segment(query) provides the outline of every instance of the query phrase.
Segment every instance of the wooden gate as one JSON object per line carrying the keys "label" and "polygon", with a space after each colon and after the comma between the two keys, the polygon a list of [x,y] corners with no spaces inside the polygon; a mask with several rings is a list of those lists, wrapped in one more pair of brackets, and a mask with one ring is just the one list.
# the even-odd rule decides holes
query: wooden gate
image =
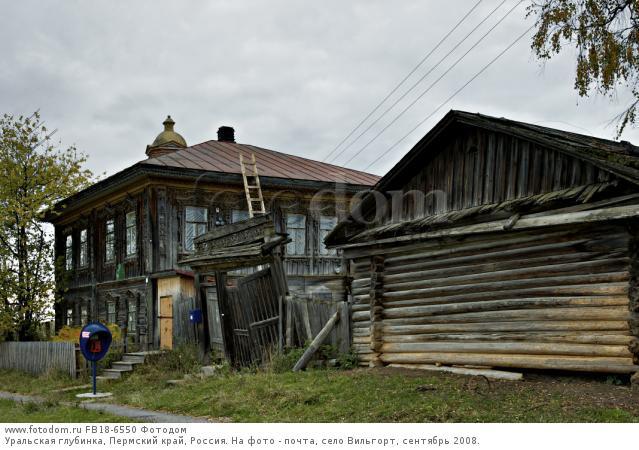
{"label": "wooden gate", "polygon": [[229,334],[232,338],[232,347],[229,352],[233,364],[237,366],[247,366],[253,364],[258,364],[264,360],[265,353],[279,345],[280,339],[279,319],[281,307],[271,270],[267,268],[240,279],[235,287],[225,287],[225,297],[229,314],[225,315]]}

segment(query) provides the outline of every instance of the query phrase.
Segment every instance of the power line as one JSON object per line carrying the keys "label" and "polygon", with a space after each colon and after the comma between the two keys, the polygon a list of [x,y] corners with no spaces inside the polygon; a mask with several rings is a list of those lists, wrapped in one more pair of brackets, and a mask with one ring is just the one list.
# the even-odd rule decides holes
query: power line
{"label": "power line", "polygon": [[362,170],[366,171],[392,150],[415,131],[464,89],[509,50],[527,34],[533,29],[534,25],[533,25],[516,38],[514,41],[505,48],[487,64],[443,102],[439,106],[396,142]]}
{"label": "power line", "polygon": [[346,166],[349,163],[363,151],[392,125],[404,114],[411,108],[444,77],[475,48],[504,20],[509,16],[511,12],[521,4],[524,0],[520,0],[496,23],[458,59],[438,78],[424,91],[413,101],[402,110],[398,115],[370,140],[344,163],[342,165]]}
{"label": "power line", "polygon": [[411,92],[444,61],[482,25],[508,0],[504,0],[499,4],[473,28],[451,49],[419,79],[397,99],[380,115],[371,123],[353,140],[336,155],[330,160],[334,161],[363,136],[399,103]]}
{"label": "power line", "polygon": [[348,135],[327,155],[321,161],[326,161],[338,148],[354,134],[356,130],[368,120],[410,77],[442,44],[465,20],[482,2],[484,0],[479,0],[456,24],[453,28],[446,33],[440,40],[421,60],[383,99],[356,127],[352,129]]}

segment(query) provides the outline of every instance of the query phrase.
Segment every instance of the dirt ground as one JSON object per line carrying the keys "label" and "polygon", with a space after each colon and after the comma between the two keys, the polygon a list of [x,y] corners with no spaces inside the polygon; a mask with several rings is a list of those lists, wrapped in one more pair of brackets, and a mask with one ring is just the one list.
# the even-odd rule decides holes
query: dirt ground
{"label": "dirt ground", "polygon": [[370,369],[381,375],[396,375],[400,373],[406,377],[421,377],[426,374],[449,379],[456,379],[466,390],[490,396],[491,392],[498,390],[503,393],[509,391],[513,393],[534,391],[538,398],[538,403],[531,405],[531,409],[542,407],[552,398],[561,397],[564,408],[568,409],[579,404],[589,404],[595,407],[610,408],[619,408],[639,416],[639,383],[631,384],[629,375],[589,374],[582,374],[570,372],[536,371],[525,371],[523,381],[513,381],[491,380],[484,377],[459,375],[440,372],[429,372],[417,370],[385,367]]}

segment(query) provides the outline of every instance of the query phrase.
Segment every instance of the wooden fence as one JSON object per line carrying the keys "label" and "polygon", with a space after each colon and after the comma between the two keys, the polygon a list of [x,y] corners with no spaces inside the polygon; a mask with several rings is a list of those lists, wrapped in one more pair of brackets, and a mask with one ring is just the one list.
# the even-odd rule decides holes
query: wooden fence
{"label": "wooden fence", "polygon": [[35,374],[41,374],[51,370],[57,370],[68,374],[72,377],[76,377],[77,371],[77,362],[74,342],[51,342],[43,341],[41,342],[6,342],[0,343],[0,369],[13,369]]}
{"label": "wooden fence", "polygon": [[315,298],[311,295],[296,295],[287,299],[286,324],[286,343],[287,347],[296,346],[302,346],[311,341],[320,331],[339,307],[342,318],[329,334],[324,344],[335,346],[342,353],[347,353],[350,349],[350,315],[348,311],[349,305],[345,302],[338,302],[331,300]]}

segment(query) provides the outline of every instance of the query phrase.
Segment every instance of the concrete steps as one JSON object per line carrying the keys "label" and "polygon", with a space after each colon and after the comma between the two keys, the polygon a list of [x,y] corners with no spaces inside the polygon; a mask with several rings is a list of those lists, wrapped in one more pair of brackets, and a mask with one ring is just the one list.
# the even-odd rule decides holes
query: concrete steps
{"label": "concrete steps", "polygon": [[149,351],[145,352],[133,352],[124,354],[121,361],[113,362],[111,368],[103,370],[102,374],[96,378],[98,379],[103,380],[108,380],[121,379],[124,375],[133,371],[137,365],[144,364],[148,356],[163,353],[160,351]]}

